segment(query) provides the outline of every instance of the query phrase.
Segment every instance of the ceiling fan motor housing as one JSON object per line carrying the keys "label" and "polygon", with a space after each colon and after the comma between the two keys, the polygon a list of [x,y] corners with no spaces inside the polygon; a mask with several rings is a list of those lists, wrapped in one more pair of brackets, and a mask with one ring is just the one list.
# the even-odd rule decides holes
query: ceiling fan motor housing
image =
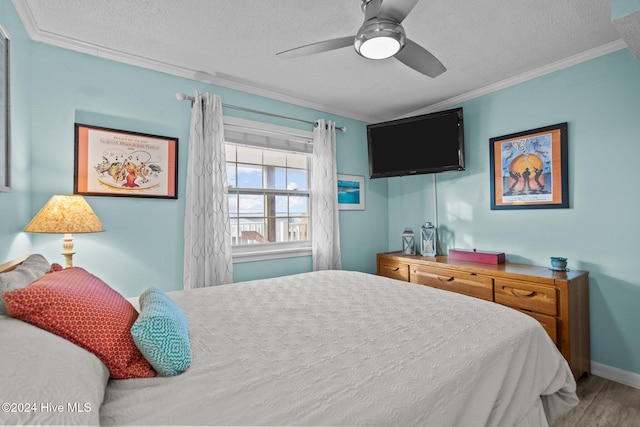
{"label": "ceiling fan motor housing", "polygon": [[356,36],[346,36],[314,43],[287,50],[276,54],[284,58],[292,58],[300,56],[320,53],[353,46],[355,51],[361,56],[368,59],[377,60],[393,57],[405,65],[426,76],[434,78],[446,71],[446,67],[430,52],[406,37],[405,31],[401,24],[412,10],[419,0],[361,0],[361,8],[365,15],[364,22],[358,31]]}
{"label": "ceiling fan motor housing", "polygon": [[406,35],[403,27],[397,22],[387,19],[375,17],[365,22],[359,30],[354,41],[354,47],[357,53],[366,58],[373,59],[384,59],[393,56],[404,47],[406,40]]}

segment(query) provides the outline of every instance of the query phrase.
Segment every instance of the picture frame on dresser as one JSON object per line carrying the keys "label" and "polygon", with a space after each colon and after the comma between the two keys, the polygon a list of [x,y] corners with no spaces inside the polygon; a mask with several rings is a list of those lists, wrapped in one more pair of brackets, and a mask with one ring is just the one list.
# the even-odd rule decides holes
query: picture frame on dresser
{"label": "picture frame on dresser", "polygon": [[569,208],[568,185],[568,147],[567,122],[496,137],[490,139],[490,185],[492,210]]}
{"label": "picture frame on dresser", "polygon": [[0,108],[2,112],[0,120],[0,192],[7,192],[11,191],[11,145],[10,147],[11,132],[10,117],[11,119],[10,98],[10,39],[8,34],[4,28],[0,24]]}

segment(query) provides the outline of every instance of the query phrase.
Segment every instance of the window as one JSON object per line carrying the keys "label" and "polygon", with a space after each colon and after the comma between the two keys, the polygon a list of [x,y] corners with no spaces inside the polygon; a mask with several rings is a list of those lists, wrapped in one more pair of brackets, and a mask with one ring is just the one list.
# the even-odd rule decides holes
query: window
{"label": "window", "polygon": [[244,125],[233,125],[225,122],[225,147],[229,211],[234,258],[234,262],[310,254],[311,243],[310,222],[310,135],[299,135],[300,131],[279,128],[275,133],[274,126],[252,123],[251,127]]}

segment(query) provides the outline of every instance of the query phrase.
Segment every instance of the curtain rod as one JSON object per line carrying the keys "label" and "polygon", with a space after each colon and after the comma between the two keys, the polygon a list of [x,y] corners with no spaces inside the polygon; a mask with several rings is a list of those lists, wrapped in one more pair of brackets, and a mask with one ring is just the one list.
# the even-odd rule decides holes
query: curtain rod
{"label": "curtain rod", "polygon": [[[317,122],[313,122],[301,119],[289,117],[257,110],[247,108],[223,103],[222,106],[228,108],[246,112],[254,113],[283,119],[300,122],[313,125],[314,127],[317,126]],[[193,103],[195,100],[194,96],[189,96],[181,92],[177,92],[175,97],[179,100],[188,100]],[[340,127],[336,126],[336,130],[338,130],[342,132],[346,132],[346,127],[344,126]]]}

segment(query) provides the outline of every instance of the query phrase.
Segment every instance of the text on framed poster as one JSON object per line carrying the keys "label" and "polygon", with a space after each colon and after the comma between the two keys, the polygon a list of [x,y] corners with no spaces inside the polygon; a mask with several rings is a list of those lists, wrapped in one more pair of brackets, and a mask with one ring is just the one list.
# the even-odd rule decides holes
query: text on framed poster
{"label": "text on framed poster", "polygon": [[169,198],[177,199],[177,179],[178,139],[169,137],[118,130],[75,123],[75,158],[74,193],[86,195]]}

